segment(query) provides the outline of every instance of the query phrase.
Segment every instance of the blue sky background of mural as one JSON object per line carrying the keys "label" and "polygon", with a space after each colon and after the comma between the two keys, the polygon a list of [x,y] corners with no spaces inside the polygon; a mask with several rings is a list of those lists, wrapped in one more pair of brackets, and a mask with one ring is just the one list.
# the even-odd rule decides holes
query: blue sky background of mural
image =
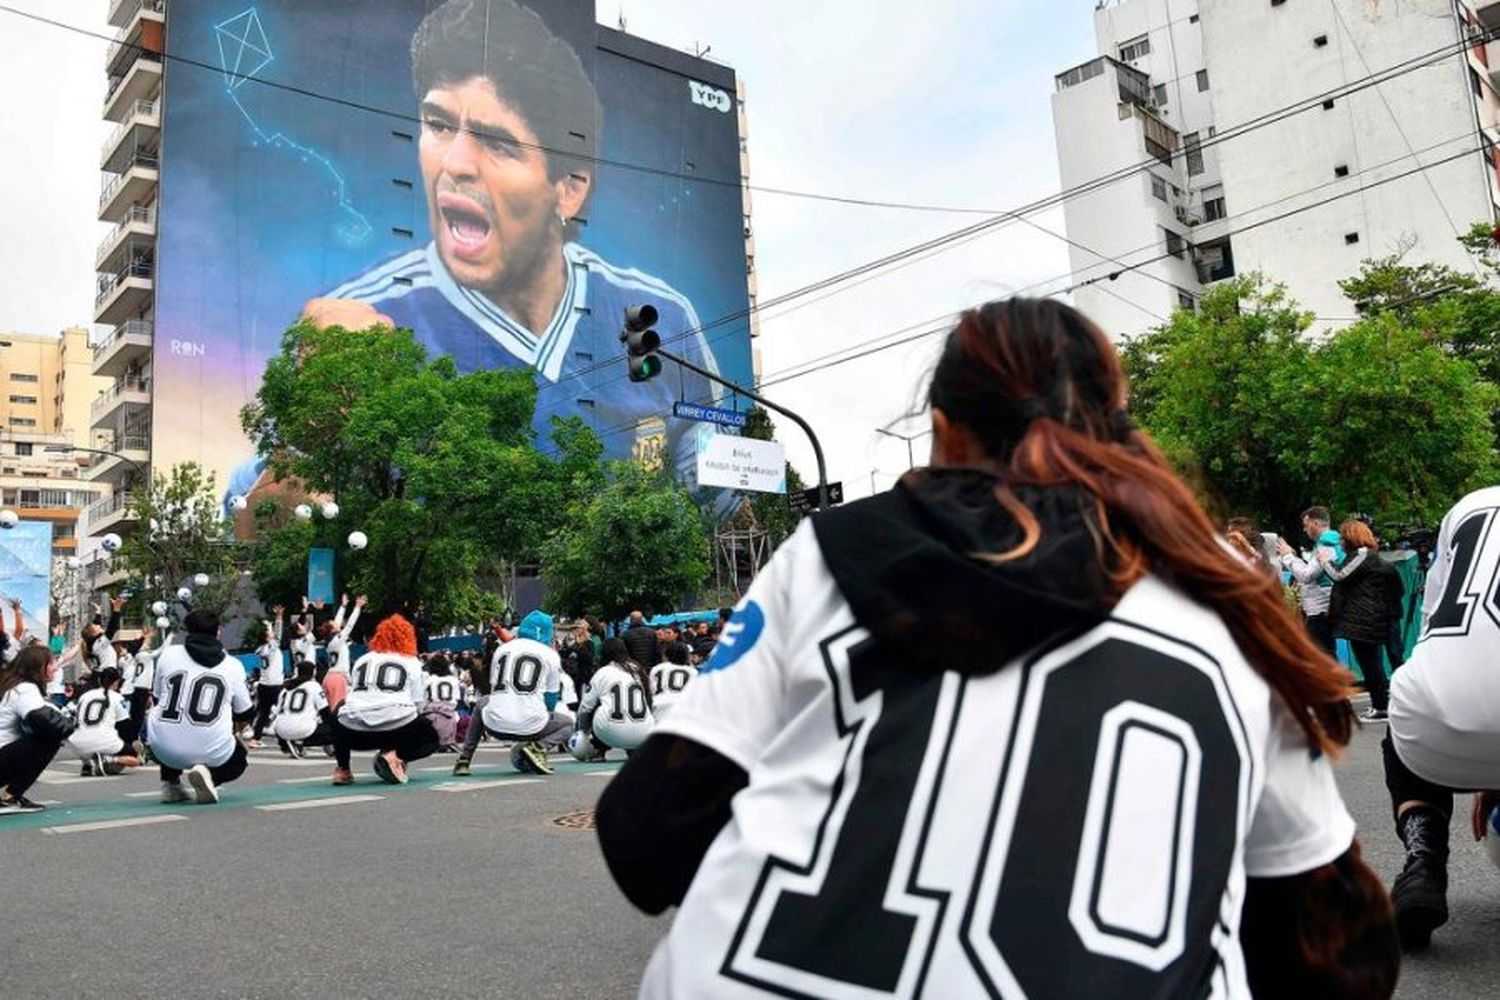
{"label": "blue sky background of mural", "polygon": [[52,562],[52,525],[48,522],[22,520],[14,528],[0,530],[0,609],[4,615],[4,628],[9,631],[11,626],[10,602],[18,597],[22,602],[25,629],[32,634],[46,638],[50,630],[50,578]]}
{"label": "blue sky background of mural", "polygon": [[[169,51],[197,61],[404,116],[394,117],[285,90],[180,61],[168,64],[156,326],[154,450],[165,461],[200,459],[226,481],[228,470],[251,450],[224,446],[240,439],[237,410],[257,389],[265,362],[305,302],[390,255],[424,245],[430,238],[416,148],[417,124],[409,55],[412,32],[430,4],[412,2],[360,5],[341,2],[202,0],[174,8],[168,39]],[[601,164],[581,241],[615,263],[660,275],[688,296],[704,321],[747,308],[740,188],[707,185]],[[678,172],[688,163],[705,176],[738,177],[737,117],[691,104],[687,78],[601,51],[593,59],[605,116],[601,158]],[[743,320],[710,332],[721,370],[732,377],[750,378],[749,328]]]}

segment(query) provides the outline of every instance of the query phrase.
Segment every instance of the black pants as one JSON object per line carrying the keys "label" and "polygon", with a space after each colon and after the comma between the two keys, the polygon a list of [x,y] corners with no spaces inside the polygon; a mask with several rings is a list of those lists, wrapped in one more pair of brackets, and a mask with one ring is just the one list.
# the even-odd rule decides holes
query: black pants
{"label": "black pants", "polygon": [[54,738],[24,736],[0,748],[0,787],[7,788],[13,797],[23,796],[57,754],[64,741],[62,737]]}
{"label": "black pants", "polygon": [[1383,656],[1384,642],[1371,642],[1349,639],[1350,648],[1364,678],[1364,686],[1370,695],[1372,708],[1381,711],[1387,711],[1389,696],[1389,683],[1384,669]]}
{"label": "black pants", "polygon": [[404,763],[431,756],[439,747],[438,736],[431,722],[421,715],[395,729],[376,731],[352,729],[343,725],[335,718],[331,731],[337,765],[341,769],[349,769],[351,752],[357,750],[395,751]]}
{"label": "black pants", "polygon": [[[325,746],[334,742],[329,724],[325,721],[319,721],[313,732],[308,737],[295,741],[304,746]],[[286,739],[278,737],[278,745],[284,752],[290,752],[290,745]]]}
{"label": "black pants", "polygon": [[256,692],[257,708],[253,731],[254,739],[259,740],[270,721],[271,711],[276,705],[282,690],[281,685],[270,685],[258,684]]}
{"label": "black pants", "polygon": [[133,741],[140,738],[150,699],[150,692],[145,689],[135,689],[130,692],[129,703],[129,718],[117,725],[117,730],[128,747]]}
{"label": "black pants", "polygon": [[[237,740],[233,754],[222,764],[209,766],[210,774],[216,786],[234,781],[244,773],[248,765],[248,756],[245,746]],[[162,764],[160,770],[162,780],[172,784],[179,783],[182,771]]]}
{"label": "black pants", "polygon": [[1315,642],[1331,656],[1336,656],[1336,641],[1330,616],[1327,613],[1306,617],[1305,622],[1309,633]]}
{"label": "black pants", "polygon": [[[1445,823],[1452,819],[1454,789],[1437,785],[1416,775],[1400,760],[1388,731],[1381,744],[1383,757],[1386,784],[1391,801],[1393,816],[1402,803],[1414,801],[1421,802],[1434,808],[1443,816]],[[1397,832],[1399,837],[1400,831],[1398,824]]]}

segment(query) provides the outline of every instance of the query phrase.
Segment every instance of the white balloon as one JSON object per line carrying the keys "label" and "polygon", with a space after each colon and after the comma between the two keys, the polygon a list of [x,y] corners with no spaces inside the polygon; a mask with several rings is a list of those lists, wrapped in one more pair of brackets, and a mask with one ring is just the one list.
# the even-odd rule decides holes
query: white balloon
{"label": "white balloon", "polygon": [[165,601],[157,600],[151,606],[151,610],[154,615],[161,616],[166,614],[168,610],[168,605]]}
{"label": "white balloon", "polygon": [[350,547],[355,550],[363,550],[368,544],[368,538],[364,532],[360,531],[354,531],[349,534],[347,541]]}
{"label": "white balloon", "polygon": [[187,587],[182,587],[177,592],[178,601],[186,602],[190,601],[193,595],[193,591]]}
{"label": "white balloon", "polygon": [[155,621],[155,624],[158,629],[166,629],[170,627],[171,623],[170,619],[165,616],[158,616]]}
{"label": "white balloon", "polygon": [[235,511],[242,511],[246,509],[248,505],[247,497],[240,495],[236,495],[231,498],[230,503],[231,508]]}
{"label": "white balloon", "polygon": [[201,587],[207,586],[210,582],[210,576],[205,573],[199,573],[194,576],[194,586]]}
{"label": "white balloon", "polygon": [[309,520],[312,516],[312,509],[309,505],[305,504],[298,504],[294,509],[294,513],[297,518],[303,520]]}
{"label": "white balloon", "polygon": [[335,502],[329,501],[322,505],[321,511],[324,518],[330,520],[337,518],[340,508]]}
{"label": "white balloon", "polygon": [[82,564],[82,562],[80,558],[76,556],[68,556],[65,561],[67,568],[71,570],[76,570],[80,568]]}
{"label": "white balloon", "polygon": [[0,528],[8,529],[13,528],[19,523],[19,517],[15,511],[7,509],[5,510],[0,510]]}
{"label": "white balloon", "polygon": [[101,539],[101,547],[106,551],[110,553],[118,552],[122,546],[123,542],[120,536],[115,533],[108,533]]}

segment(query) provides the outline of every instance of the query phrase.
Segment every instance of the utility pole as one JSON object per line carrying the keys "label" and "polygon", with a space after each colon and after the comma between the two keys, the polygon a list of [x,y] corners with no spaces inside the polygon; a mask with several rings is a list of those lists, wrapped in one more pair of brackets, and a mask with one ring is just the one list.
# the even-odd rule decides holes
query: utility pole
{"label": "utility pole", "polygon": [[930,429],[919,432],[913,435],[904,435],[882,428],[876,428],[877,433],[905,442],[908,451],[909,469],[915,468],[913,444],[914,441],[933,433]]}

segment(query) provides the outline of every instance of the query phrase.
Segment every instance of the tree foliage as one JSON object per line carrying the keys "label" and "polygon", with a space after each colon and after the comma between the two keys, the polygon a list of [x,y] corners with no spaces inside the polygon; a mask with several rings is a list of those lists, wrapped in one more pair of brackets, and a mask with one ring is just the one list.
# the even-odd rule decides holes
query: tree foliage
{"label": "tree foliage", "polygon": [[553,533],[542,548],[541,572],[548,589],[548,604],[556,611],[576,615],[592,613],[617,621],[634,609],[650,614],[674,611],[703,585],[710,571],[708,542],[702,529],[699,510],[686,487],[629,463],[610,463],[607,482],[597,491],[574,500],[567,509],[564,528]]}
{"label": "tree foliage", "polygon": [[1211,508],[1255,515],[1268,525],[1290,531],[1300,510],[1314,503],[1327,504],[1338,516],[1358,509],[1382,521],[1432,523],[1465,491],[1490,480],[1497,468],[1490,416],[1500,399],[1474,362],[1432,332],[1429,308],[1441,307],[1443,295],[1413,302],[1413,297],[1443,286],[1450,276],[1429,268],[1396,274],[1387,260],[1348,283],[1345,292],[1362,296],[1366,318],[1319,341],[1307,336],[1313,318],[1287,299],[1283,289],[1251,274],[1223,283],[1206,293],[1197,312],[1178,311],[1167,325],[1126,343],[1121,354],[1132,382],[1132,410],[1183,472],[1199,484]]}
{"label": "tree foliage", "polygon": [[[749,500],[757,523],[769,533],[771,547],[777,547],[790,536],[802,519],[803,515],[792,511],[784,494],[754,493]],[[747,424],[743,431],[744,436],[760,440],[771,441],[776,439],[776,425],[766,410],[758,405],[748,411]],[[789,460],[786,464],[786,484],[789,495],[807,489],[805,482]]]}
{"label": "tree foliage", "polygon": [[[193,606],[223,613],[234,599],[239,576],[230,523],[222,517],[215,477],[194,462],[186,462],[154,474],[150,488],[133,492],[129,512],[138,522],[136,530],[127,535],[114,559],[125,567],[135,584],[142,605],[161,599],[173,603],[178,588],[186,584],[194,588]],[[191,580],[199,573],[208,573],[211,582],[205,587],[192,586]]]}
{"label": "tree foliage", "polygon": [[[343,589],[367,593],[376,607],[395,610],[425,599],[435,625],[474,620],[495,602],[479,588],[476,578],[497,561],[531,562],[574,499],[600,484],[601,442],[580,421],[556,422],[546,455],[532,438],[535,377],[527,370],[483,370],[460,376],[447,356],[431,360],[409,331],[323,329],[300,323],[286,332],[280,352],[270,360],[257,399],[242,411],[242,425],[255,438],[271,479],[299,481],[309,493],[333,498],[341,509],[335,521],[296,522],[272,510],[259,519],[257,560],[266,573],[266,587],[301,595],[294,566],[305,565],[306,545],[325,544],[338,550]],[[369,537],[367,550],[350,551],[343,541],[356,528]]]}

